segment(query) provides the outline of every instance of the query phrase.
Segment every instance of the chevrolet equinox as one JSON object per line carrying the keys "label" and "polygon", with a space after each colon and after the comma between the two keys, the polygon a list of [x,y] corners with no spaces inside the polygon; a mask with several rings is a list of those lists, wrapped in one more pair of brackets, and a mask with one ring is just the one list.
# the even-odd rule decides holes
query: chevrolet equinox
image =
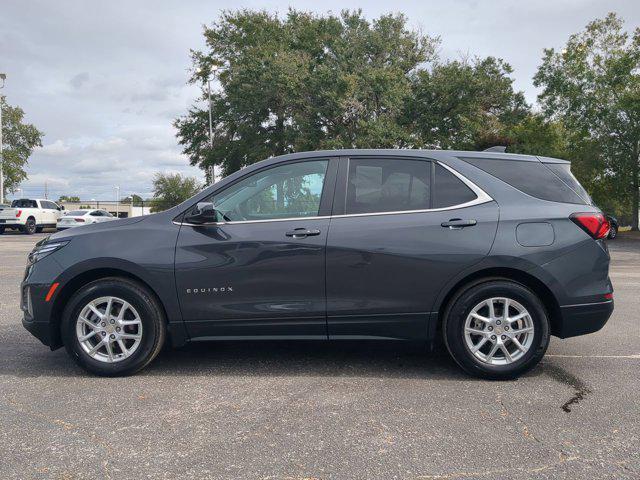
{"label": "chevrolet equinox", "polygon": [[30,254],[20,292],[24,327],[53,350],[63,346],[78,364],[97,375],[127,375],[142,369],[154,359],[166,341],[174,347],[193,342],[233,339],[349,340],[362,339],[423,341],[427,346],[441,337],[454,360],[467,372],[485,378],[512,378],[535,366],[545,354],[551,335],[563,338],[592,333],[603,327],[613,311],[613,288],[608,276],[609,256],[605,240],[609,223],[570,171],[570,163],[559,159],[502,153],[404,150],[340,150],[290,154],[257,163],[233,174],[177,206],[160,213],[58,232],[38,242]]}

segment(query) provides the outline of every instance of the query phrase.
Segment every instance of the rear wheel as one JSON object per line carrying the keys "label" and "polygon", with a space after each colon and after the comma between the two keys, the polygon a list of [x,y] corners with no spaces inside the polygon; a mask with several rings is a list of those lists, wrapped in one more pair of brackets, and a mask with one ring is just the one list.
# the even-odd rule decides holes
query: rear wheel
{"label": "rear wheel", "polygon": [[37,228],[35,220],[33,217],[29,217],[31,218],[28,218],[23,228],[23,232],[29,235],[31,235],[35,233]]}
{"label": "rear wheel", "polygon": [[132,374],[145,367],[157,356],[164,343],[166,332],[165,320],[160,307],[154,297],[147,289],[132,281],[118,278],[105,278],[88,284],[73,295],[65,309],[61,326],[64,343],[68,353],[81,367],[97,375],[110,376],[120,376]]}
{"label": "rear wheel", "polygon": [[452,301],[445,315],[443,326],[444,341],[453,358],[464,370],[473,375],[491,379],[504,379],[513,378],[527,371],[536,365],[545,354],[549,341],[549,321],[544,307],[538,297],[531,290],[520,284],[505,280],[494,280],[476,284],[458,294]]}
{"label": "rear wheel", "polygon": [[618,231],[618,227],[616,226],[612,226],[609,232],[608,237],[610,239],[615,239],[617,236]]}

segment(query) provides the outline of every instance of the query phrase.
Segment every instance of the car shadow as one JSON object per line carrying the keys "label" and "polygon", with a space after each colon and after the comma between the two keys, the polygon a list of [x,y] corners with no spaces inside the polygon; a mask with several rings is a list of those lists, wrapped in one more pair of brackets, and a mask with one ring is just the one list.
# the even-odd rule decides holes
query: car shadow
{"label": "car shadow", "polygon": [[452,378],[465,377],[447,353],[442,351],[428,352],[424,343],[360,341],[343,341],[323,342],[302,341],[288,342],[282,341],[224,342],[195,343],[179,349],[163,351],[147,371],[147,375],[271,376],[323,376],[417,378]]}
{"label": "car shadow", "polygon": [[[311,341],[218,341],[189,344],[179,349],[165,348],[152,363],[136,376],[254,376],[258,377],[279,376],[324,376],[434,379],[433,378],[451,379],[470,378],[462,372],[444,349],[428,352],[425,343],[365,341],[337,341],[333,342]],[[6,337],[0,343],[0,347],[14,346],[4,350],[0,363],[0,374],[22,378],[91,376],[75,364],[62,348],[53,352],[41,345],[29,342],[18,347]]]}

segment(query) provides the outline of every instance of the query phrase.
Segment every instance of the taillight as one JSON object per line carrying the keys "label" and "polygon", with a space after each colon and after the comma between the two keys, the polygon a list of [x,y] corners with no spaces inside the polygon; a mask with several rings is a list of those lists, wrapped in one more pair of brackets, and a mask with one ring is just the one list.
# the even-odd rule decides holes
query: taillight
{"label": "taillight", "polygon": [[21,216],[22,210],[17,210],[16,214],[16,218],[19,218]]}
{"label": "taillight", "polygon": [[570,219],[593,238],[596,239],[603,239],[608,235],[610,227],[609,221],[606,218],[602,213],[592,213],[588,212],[586,213],[575,213],[570,215]]}
{"label": "taillight", "polygon": [[85,221],[84,219],[78,218],[73,219],[76,221],[74,222],[80,222],[84,223]]}

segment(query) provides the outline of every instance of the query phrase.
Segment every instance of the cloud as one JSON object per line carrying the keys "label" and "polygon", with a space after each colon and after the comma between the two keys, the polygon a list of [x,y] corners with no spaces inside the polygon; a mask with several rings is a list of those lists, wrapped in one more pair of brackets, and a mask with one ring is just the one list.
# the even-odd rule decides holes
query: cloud
{"label": "cloud", "polygon": [[83,72],[78,74],[71,78],[69,82],[73,88],[77,90],[81,88],[82,88],[83,85],[88,82],[90,77],[88,73],[87,72]]}
{"label": "cloud", "polygon": [[[26,120],[45,132],[45,146],[34,151],[28,166],[29,180],[22,185],[25,195],[42,196],[45,181],[51,197],[67,194],[79,195],[83,198],[114,199],[114,185],[120,185],[122,197],[132,193],[149,195],[155,171],[171,171],[202,178],[202,172],[190,166],[177,142],[171,122],[201,96],[200,86],[187,84],[191,49],[203,49],[202,25],[214,22],[223,9],[257,8],[255,0],[188,0],[172,2],[113,0],[99,3],[74,0],[61,2],[26,2],[22,0],[3,0],[0,10],[0,69],[9,75],[3,93],[11,104],[19,105],[26,113]],[[502,57],[515,68],[516,88],[524,90],[530,103],[535,101],[537,91],[531,81],[545,47],[562,47],[570,34],[582,29],[587,22],[614,9],[623,16],[629,29],[640,23],[640,12],[635,1],[558,0],[554,2],[514,2],[509,0],[444,2],[440,0],[398,1],[393,3],[392,10],[405,13],[411,26],[421,28],[424,33],[442,36],[442,56],[456,57],[461,52],[482,56],[491,55]],[[370,19],[390,11],[389,3],[381,0],[327,0],[319,4],[310,0],[295,1],[295,8],[322,13],[340,11],[344,8],[361,8]],[[290,3],[282,0],[267,0],[258,7],[285,14]]]}
{"label": "cloud", "polygon": [[62,140],[59,139],[52,143],[44,145],[44,146],[37,150],[37,153],[47,156],[59,156],[66,155],[72,148]]}

